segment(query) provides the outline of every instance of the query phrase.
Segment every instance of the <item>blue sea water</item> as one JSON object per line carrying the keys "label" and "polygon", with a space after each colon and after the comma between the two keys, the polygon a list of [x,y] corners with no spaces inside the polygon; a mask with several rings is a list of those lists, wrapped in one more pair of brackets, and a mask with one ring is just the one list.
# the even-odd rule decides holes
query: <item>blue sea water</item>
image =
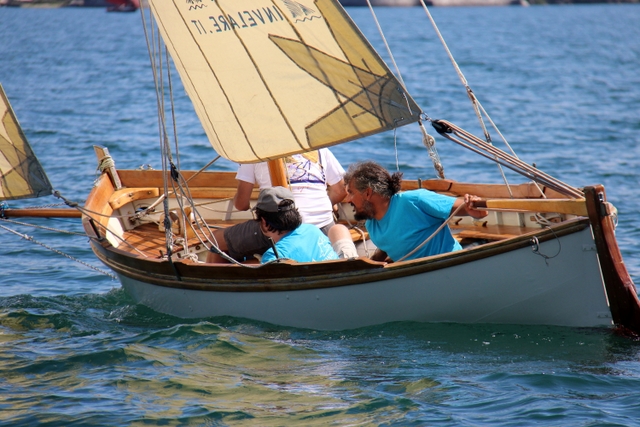
{"label": "blue sea water", "polygon": [[[185,320],[166,316],[134,304],[92,255],[81,229],[78,220],[21,220],[44,228],[0,222],[20,236],[0,228],[0,426],[135,426],[139,425],[320,426],[632,426],[640,424],[640,343],[605,331],[556,327],[395,323],[351,331],[331,332],[292,329],[242,319],[220,318]],[[636,283],[640,283],[640,71],[640,5],[586,5],[472,8],[433,8],[432,14],[473,91],[522,159],[574,186],[604,183],[610,201],[620,210],[617,237],[626,265]],[[96,175],[92,145],[108,146],[119,168],[160,167],[155,93],[139,14],[110,14],[101,9],[0,9],[0,79],[27,136],[57,190],[70,200],[83,201]],[[379,8],[378,16],[408,89],[430,117],[447,119],[477,133],[479,128],[465,91],[421,8]],[[433,169],[415,129],[400,130],[397,134],[383,134],[332,149],[342,164],[371,158],[412,178],[433,178]],[[181,86],[175,81],[176,109],[182,168],[200,168],[214,156]],[[438,150],[448,178],[501,182],[496,167],[438,137]],[[347,9],[384,58],[388,57],[367,9]],[[56,198],[11,202],[11,207],[58,203]],[[218,167],[234,171],[235,165],[222,160]]]}

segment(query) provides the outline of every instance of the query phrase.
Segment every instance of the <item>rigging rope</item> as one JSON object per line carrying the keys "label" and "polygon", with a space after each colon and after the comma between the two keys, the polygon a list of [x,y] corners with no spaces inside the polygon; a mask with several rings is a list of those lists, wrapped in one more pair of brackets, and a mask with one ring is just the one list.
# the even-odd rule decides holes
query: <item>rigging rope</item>
{"label": "rigging rope", "polygon": [[488,132],[484,123],[478,107],[479,102],[475,96],[462,72],[447,45],[427,7],[424,0],[420,0],[422,6],[434,29],[453,65],[462,83],[465,88],[470,99],[477,117],[480,122],[482,128],[485,135],[485,139],[490,143],[491,141],[491,137]]}
{"label": "rigging rope", "polygon": [[415,253],[419,250],[425,245],[436,235],[448,224],[449,220],[455,216],[465,205],[464,203],[459,205],[441,225],[426,239],[423,242],[410,252],[395,262],[399,262],[404,260]]}
{"label": "rigging rope", "polygon": [[[443,167],[435,147],[435,140],[432,136],[428,134],[421,121],[419,121],[419,126],[423,135],[423,144],[427,150],[429,156],[432,160],[437,176],[443,180],[445,177]],[[380,25],[370,0],[367,1],[368,6],[388,54],[395,68],[398,79],[404,92],[403,93],[409,111],[412,111],[406,95],[407,89],[402,76],[383,31]],[[394,124],[394,148],[396,160],[396,168],[399,172],[398,149],[397,151],[396,129],[397,129]]]}
{"label": "rigging rope", "polygon": [[406,91],[406,86],[403,79],[399,69],[386,39],[383,32],[376,15],[371,4],[370,0],[367,1],[368,6],[380,34],[389,56],[393,64],[397,74],[399,82],[400,82],[404,90]]}
{"label": "rigging rope", "polygon": [[[160,143],[160,147],[162,155],[163,186],[164,194],[168,196],[169,192],[167,177],[170,164],[173,178],[175,176],[174,171],[175,167],[173,163],[166,124],[163,71],[163,50],[161,37],[154,27],[154,19],[150,16],[149,30],[147,27],[144,8],[140,7],[145,37],[146,41],[155,84],[158,113],[158,120]],[[168,198],[164,197],[162,201],[165,215],[164,223],[165,229],[165,241],[168,260],[174,270],[176,276],[180,281],[180,277],[172,261],[173,243],[173,234],[171,230],[171,222]],[[170,68],[167,57],[167,70]],[[173,98],[170,99],[173,106]],[[172,93],[170,88],[170,94],[172,98]],[[151,34],[151,41],[148,35]]]}
{"label": "rigging rope", "polygon": [[[36,240],[32,237],[18,232],[0,224],[0,228],[10,232],[21,237],[26,240],[30,241],[43,247],[53,252],[63,256],[78,263],[98,272],[110,277],[115,280],[117,280],[116,276],[100,269],[83,261],[76,258],[57,249],[51,247],[43,243]],[[5,219],[0,219],[0,220],[5,221],[9,221]]]}
{"label": "rigging rope", "polygon": [[[422,6],[448,56],[464,87],[471,102],[482,129],[484,133],[486,142],[492,145],[492,139],[487,129],[482,116],[484,115],[498,134],[503,142],[508,148],[512,155],[517,158],[517,155],[484,108],[479,101],[470,87],[465,77],[448,47],[433,18],[424,0],[419,0]],[[512,198],[514,197],[512,193],[510,185],[504,172],[500,164],[497,165],[507,188]],[[534,182],[542,197],[546,199],[546,196],[540,187]]]}
{"label": "rigging rope", "polygon": [[17,225],[28,226],[34,228],[50,231],[66,234],[87,237],[86,233],[82,233],[48,227],[34,224],[26,223],[18,221],[0,217],[0,218],[6,222],[12,223]]}
{"label": "rigging rope", "polygon": [[[153,24],[154,20],[151,16],[148,31],[143,7],[139,7],[143,18],[143,26],[153,72],[158,108],[159,134],[161,135],[162,168],[164,180],[164,194],[154,203],[154,207],[162,201],[165,214],[165,234],[167,253],[167,259],[172,263],[173,242],[168,195],[174,194],[185,225],[183,238],[184,242],[184,253],[188,254],[188,246],[187,226],[191,227],[202,244],[206,246],[218,248],[218,244],[211,229],[197,210],[187,184],[180,172],[180,163],[174,104],[170,62],[168,50],[163,44],[157,28]],[[174,139],[176,148],[176,162],[178,166],[174,164],[167,131],[165,110],[163,68],[166,68],[169,95],[173,124]],[[184,199],[188,202],[196,219],[195,224],[200,232],[196,231],[190,217],[184,213]],[[195,174],[196,175],[218,159],[220,155]],[[166,60],[163,67],[162,50],[165,54]],[[171,192],[167,178],[171,175]],[[171,169],[171,174],[167,172]],[[174,271],[178,274],[174,266]]]}
{"label": "rigging rope", "polygon": [[[114,237],[118,239],[123,243],[127,245],[142,255],[147,257],[145,254],[123,239],[123,238],[112,232],[105,226],[100,223],[101,222],[95,220],[94,216],[98,216],[112,218],[110,217],[119,218],[127,218],[131,215],[108,215],[88,209],[79,205],[77,202],[74,202],[67,199],[58,191],[53,191],[53,196],[54,196],[64,201],[64,203],[68,206],[76,209],[89,218],[92,224],[100,227],[106,232],[110,233]],[[91,239],[95,239],[94,237],[88,236]]]}
{"label": "rigging rope", "polygon": [[580,190],[565,183],[552,176],[551,176],[524,162],[515,156],[510,155],[502,150],[451,123],[444,120],[437,120],[432,123],[435,129],[444,137],[476,153],[516,172],[536,182],[540,183],[565,195],[575,198],[583,198],[584,196]]}

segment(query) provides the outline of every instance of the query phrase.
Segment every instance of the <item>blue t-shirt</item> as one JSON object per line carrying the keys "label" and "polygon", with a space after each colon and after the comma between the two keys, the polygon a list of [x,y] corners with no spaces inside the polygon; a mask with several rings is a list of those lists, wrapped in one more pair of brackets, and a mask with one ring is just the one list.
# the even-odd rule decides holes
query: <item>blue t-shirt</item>
{"label": "blue t-shirt", "polygon": [[[321,232],[318,227],[310,224],[301,224],[300,226],[279,240],[275,245],[280,258],[287,258],[299,262],[310,262],[339,259],[337,255],[333,249],[328,237]],[[273,248],[269,248],[263,255],[261,261],[263,263],[276,259]]]}
{"label": "blue t-shirt", "polygon": [[[389,209],[381,220],[370,219],[366,221],[366,227],[373,243],[380,249],[386,252],[391,259],[398,260],[412,251],[426,240],[449,216],[456,199],[423,189],[394,194],[390,201]],[[453,237],[447,225],[441,231],[419,250],[406,259],[409,260],[463,249]]]}

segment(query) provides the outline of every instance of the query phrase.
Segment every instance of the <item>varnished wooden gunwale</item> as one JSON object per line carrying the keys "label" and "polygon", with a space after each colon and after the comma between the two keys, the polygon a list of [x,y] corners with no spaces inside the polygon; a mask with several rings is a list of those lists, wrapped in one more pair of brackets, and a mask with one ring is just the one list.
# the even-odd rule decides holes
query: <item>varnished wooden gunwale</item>
{"label": "varnished wooden gunwale", "polygon": [[[430,179],[426,180],[403,180],[402,185],[402,190],[410,190],[420,188],[462,196],[466,194],[472,194],[485,198],[542,198],[539,188],[531,183],[526,183],[511,185],[509,191],[504,184],[481,184],[463,183],[451,180]],[[201,172],[194,177],[195,171],[183,171],[182,176],[189,181],[189,187],[192,189],[200,187],[202,191],[206,188],[215,188],[222,192],[225,188],[234,192],[228,196],[232,198],[237,187],[236,173],[223,171]],[[119,170],[118,174],[122,183],[125,187],[154,187],[163,188],[163,171],[143,170]],[[561,194],[545,187],[541,187],[547,198],[565,198]],[[254,191],[257,198],[257,184]]]}
{"label": "varnished wooden gunwale", "polygon": [[99,176],[86,201],[83,211],[82,221],[85,231],[89,237],[104,237],[106,228],[111,214],[113,213],[113,209],[108,202],[115,191],[113,186],[107,174],[103,174]]}
{"label": "varnished wooden gunwale", "polygon": [[[196,175],[196,171],[183,171],[182,174],[185,180],[189,180],[188,187],[215,187],[236,189],[237,185],[237,181],[235,178],[236,172],[212,171],[205,171],[201,172]],[[123,186],[128,187],[156,187],[163,188],[163,172],[154,170],[117,170]]]}

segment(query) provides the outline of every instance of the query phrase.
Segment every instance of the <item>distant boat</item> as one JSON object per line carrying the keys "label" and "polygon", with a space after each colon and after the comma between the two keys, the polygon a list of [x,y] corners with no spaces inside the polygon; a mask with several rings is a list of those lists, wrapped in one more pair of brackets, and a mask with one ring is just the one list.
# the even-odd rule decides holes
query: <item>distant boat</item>
{"label": "distant boat", "polygon": [[140,7],[139,0],[105,0],[111,5],[107,7],[107,11],[112,12],[132,12],[136,11]]}
{"label": "distant boat", "polygon": [[[351,206],[341,203],[340,220],[350,227],[363,255],[357,259],[298,263],[283,259],[262,266],[254,260],[228,264],[205,263],[207,253],[217,245],[212,230],[252,219],[251,212],[234,210],[235,173],[180,170],[171,146],[171,112],[164,109],[170,80],[163,47],[152,54],[158,96],[163,170],[119,170],[106,149],[95,147],[101,172],[81,210],[83,225],[95,255],[116,273],[124,289],[134,300],[159,312],[185,318],[224,316],[248,318],[280,325],[329,330],[342,330],[397,321],[525,324],[612,328],[617,326],[640,336],[640,301],[621,256],[614,232],[617,211],[607,200],[603,185],[573,187],[493,146],[487,129],[483,138],[472,135],[449,121],[428,118],[336,0],[149,0],[155,23],[148,25],[159,31],[193,105],[214,151],[235,163],[269,162],[273,185],[288,185],[283,157],[344,143],[407,125],[417,125],[424,138],[425,158],[443,171],[422,121],[429,122],[441,136],[524,176],[526,182],[492,184],[435,179],[403,182],[405,191],[420,188],[458,197],[468,193],[480,196],[491,215],[480,221],[454,215],[447,224],[464,250],[405,261],[379,262],[367,258],[367,231],[354,220]],[[468,90],[480,119],[485,113]]]}

